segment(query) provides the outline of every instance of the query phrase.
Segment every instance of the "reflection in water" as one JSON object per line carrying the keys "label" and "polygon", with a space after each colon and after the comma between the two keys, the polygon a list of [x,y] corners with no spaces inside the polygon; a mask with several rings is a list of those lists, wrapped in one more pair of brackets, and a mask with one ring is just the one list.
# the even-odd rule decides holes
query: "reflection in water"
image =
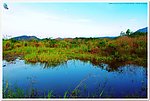
{"label": "reflection in water", "polygon": [[48,94],[55,98],[67,96],[68,97],[82,97],[80,98],[87,97],[92,97],[97,98],[102,97],[106,98],[111,97],[116,97],[120,98],[125,97],[147,97],[147,73],[146,69],[140,66],[132,65],[126,65],[122,67],[120,67],[114,70],[115,69],[110,68],[108,64],[100,63],[98,66],[94,65],[87,61],[85,62],[78,60],[70,60],[62,64],[56,65],[42,64],[38,63],[34,64],[27,64],[22,60],[18,60],[18,59],[13,63],[3,61],[3,65],[7,65],[3,68],[3,86],[6,87],[6,82],[7,80],[9,84],[13,85],[15,84],[20,88],[27,92],[33,93],[32,97],[44,97],[44,95],[48,95]]}

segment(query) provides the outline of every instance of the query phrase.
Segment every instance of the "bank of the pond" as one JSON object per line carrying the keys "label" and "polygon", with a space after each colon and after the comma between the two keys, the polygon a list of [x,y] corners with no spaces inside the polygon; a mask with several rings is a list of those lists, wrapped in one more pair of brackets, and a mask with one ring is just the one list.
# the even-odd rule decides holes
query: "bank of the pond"
{"label": "bank of the pond", "polygon": [[116,68],[123,65],[128,64],[135,64],[147,67],[147,36],[145,35],[146,36],[132,37],[126,37],[128,36],[121,37],[114,39],[106,39],[108,38],[100,39],[93,38],[87,39],[66,39],[62,40],[48,39],[37,41],[38,40],[33,40],[27,41],[23,40],[19,41],[10,39],[6,40],[3,40],[3,59],[9,61],[14,60],[18,57],[20,57],[26,61],[26,62],[33,63],[41,62],[42,63],[46,63],[50,65],[55,65],[63,63],[68,60],[75,59],[77,59],[85,61],[89,61],[94,64],[98,65],[101,63],[106,63],[110,65],[110,67]]}

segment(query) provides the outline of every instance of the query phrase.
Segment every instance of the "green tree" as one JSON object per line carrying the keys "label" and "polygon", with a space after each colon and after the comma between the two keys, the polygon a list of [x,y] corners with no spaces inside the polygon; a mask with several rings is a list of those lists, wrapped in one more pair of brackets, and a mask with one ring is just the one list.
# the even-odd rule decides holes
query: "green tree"
{"label": "green tree", "polygon": [[125,36],[127,34],[125,32],[121,31],[120,36]]}
{"label": "green tree", "polygon": [[127,29],[126,34],[128,37],[131,33],[130,29]]}

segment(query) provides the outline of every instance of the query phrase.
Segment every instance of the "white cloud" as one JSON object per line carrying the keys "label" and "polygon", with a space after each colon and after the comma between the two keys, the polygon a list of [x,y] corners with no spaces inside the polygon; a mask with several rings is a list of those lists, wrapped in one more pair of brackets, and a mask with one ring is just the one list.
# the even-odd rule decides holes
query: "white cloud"
{"label": "white cloud", "polygon": [[137,22],[137,19],[136,18],[132,18],[128,20],[131,22]]}
{"label": "white cloud", "polygon": [[141,27],[142,26],[137,26],[139,25],[136,19],[135,18],[129,19],[128,23],[123,23],[119,22],[113,23],[108,23],[107,21],[97,22],[96,20],[89,18],[81,18],[78,16],[67,16],[54,13],[50,12],[49,13],[43,12],[39,12],[31,9],[23,8],[21,10],[17,8],[15,8],[11,7],[13,8],[7,11],[3,9],[2,14],[2,33],[5,35],[13,36],[26,35],[34,35],[40,38],[49,37],[54,37],[52,38],[61,37],[81,37],[79,36],[86,37],[91,37],[110,36],[118,36],[121,31],[125,31],[128,28],[133,28],[134,30]]}
{"label": "white cloud", "polygon": [[[11,36],[16,36],[24,34],[31,35],[31,33],[37,36],[42,37],[68,37],[85,36],[90,36],[91,33],[98,33],[97,29],[91,25],[90,20],[91,19],[80,19],[68,18],[61,15],[48,14],[31,11],[25,11],[21,13],[17,13],[3,12],[2,25],[2,30],[3,34],[14,34]],[[41,34],[43,35],[40,35]]]}
{"label": "white cloud", "polygon": [[89,19],[84,18],[82,19],[77,19],[76,21],[80,23],[88,23],[92,21]]}

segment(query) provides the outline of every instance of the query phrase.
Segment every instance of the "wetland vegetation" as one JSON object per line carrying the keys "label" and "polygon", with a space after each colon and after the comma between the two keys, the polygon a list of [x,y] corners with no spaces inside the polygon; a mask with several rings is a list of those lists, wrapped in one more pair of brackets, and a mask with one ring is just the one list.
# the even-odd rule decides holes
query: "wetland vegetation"
{"label": "wetland vegetation", "polygon": [[[136,33],[129,35],[123,35],[118,37],[112,38],[68,38],[60,39],[62,38],[53,39],[49,38],[41,39],[19,40],[15,40],[14,38],[10,39],[3,39],[3,60],[7,62],[7,64],[3,63],[3,72],[6,73],[3,78],[3,97],[6,98],[50,98],[84,98],[84,97],[88,98],[111,97],[131,97],[135,98],[140,97],[147,97],[147,71],[145,71],[147,67],[147,33]],[[16,75],[23,77],[17,77],[19,82],[24,77],[26,79],[28,74],[37,72],[33,72],[42,65],[43,68],[50,72],[48,74],[42,74],[46,72],[41,72],[40,69],[37,70],[39,74],[34,75],[40,75],[39,78],[42,77],[41,81],[48,85],[42,85],[36,87],[44,86],[49,90],[44,92],[43,88],[41,88],[42,92],[41,92],[32,86],[27,90],[23,90],[28,85],[20,84],[19,83],[20,87],[15,87],[9,86],[12,84],[13,85],[15,81],[12,80],[14,76],[10,73],[16,72]],[[73,76],[69,80],[72,78],[77,79],[82,75],[80,79],[78,79],[78,83],[69,89],[64,86],[58,90],[52,90],[47,86],[53,87],[56,83],[56,85],[60,83],[64,84],[64,82],[58,82],[59,80],[57,77],[59,73],[55,73],[55,67],[60,67],[63,69],[59,75],[61,77]],[[109,86],[114,83],[112,80],[116,77],[115,75],[116,73],[119,79],[123,78],[127,79],[128,84],[133,86],[139,85],[132,90],[134,91],[127,91],[123,88],[122,88],[125,94],[121,94],[117,96],[117,88],[111,89],[112,92],[107,92],[110,91]],[[68,71],[63,68],[62,64],[67,64],[68,67],[75,66],[75,64],[68,64],[68,62],[72,60],[86,62],[84,63],[89,64],[85,68],[81,68],[85,66],[79,62],[77,66],[79,67],[77,73],[73,75]],[[94,75],[97,74],[104,74],[101,79],[102,80],[100,84],[99,82],[94,86],[99,88],[93,88],[94,79],[87,80],[88,77],[83,77],[84,71],[81,73],[79,73],[80,68],[85,69],[89,76],[89,70],[95,72],[95,74],[90,77],[94,77],[98,79],[101,78]],[[118,70],[121,72],[125,71],[125,72],[129,73],[125,70],[119,70],[122,67],[128,65],[139,65],[137,66],[132,66],[138,68],[130,71],[134,72],[138,71],[134,75],[118,74]],[[95,66],[102,69],[101,70],[97,69],[96,73],[95,70],[91,70],[92,69],[87,70],[86,69],[90,67],[92,63],[92,68]],[[28,68],[33,69],[29,73],[24,72],[28,69],[24,66],[29,66]],[[144,72],[142,70],[138,70],[139,66],[144,67]],[[133,83],[137,76],[139,76],[138,82]],[[52,77],[58,81],[53,84],[51,84],[53,80]],[[13,68],[8,68],[10,62],[12,67],[16,67],[17,69]],[[49,82],[45,79],[43,79],[47,77],[51,78]],[[114,87],[117,87],[119,82],[118,83],[116,78],[116,82]],[[19,61],[24,61],[20,63],[21,62],[12,63],[19,59]],[[21,71],[17,70],[21,67],[25,70]],[[65,81],[72,86],[74,84],[69,83],[70,81]],[[106,82],[105,77],[111,80]],[[66,70],[69,75],[65,75]],[[11,80],[10,85],[7,80]],[[120,84],[123,85],[123,79]],[[25,84],[28,84],[27,81],[24,81]],[[22,89],[20,86],[22,85],[24,85]],[[99,89],[99,91],[95,91],[95,89]],[[71,71],[76,71],[76,68]],[[31,80],[32,85],[34,80]],[[126,89],[131,89],[130,86]],[[35,66],[36,68],[29,68]],[[137,89],[140,91],[136,92],[136,90]],[[107,82],[107,88],[105,86]],[[138,73],[144,73],[144,78],[143,74]],[[47,75],[43,77],[42,75]],[[108,78],[112,76],[113,78]],[[65,80],[65,78],[61,79]],[[106,71],[103,70],[106,69]],[[132,80],[129,79],[132,78]]]}
{"label": "wetland vegetation", "polygon": [[19,57],[27,62],[32,63],[38,63],[36,62],[46,63],[50,66],[60,64],[69,60],[73,59],[77,59],[85,61],[89,61],[95,65],[99,65],[99,63],[108,63],[112,68],[116,68],[120,66],[120,65],[131,64],[135,64],[147,67],[147,35],[143,35],[135,36],[123,36],[117,37],[113,39],[105,38],[74,38],[54,39],[49,38],[38,40],[23,40],[7,39],[3,40],[3,59],[6,60],[10,61],[15,59]]}
{"label": "wetland vegetation", "polygon": [[149,35],[148,19],[148,2],[44,2],[39,2],[9,2],[3,3],[1,12],[2,19],[1,23],[2,47],[2,95],[3,99],[16,98],[76,98],[100,98],[98,99],[107,98],[135,98],[133,99],[142,98],[148,98],[148,56],[148,47],[147,47]]}

